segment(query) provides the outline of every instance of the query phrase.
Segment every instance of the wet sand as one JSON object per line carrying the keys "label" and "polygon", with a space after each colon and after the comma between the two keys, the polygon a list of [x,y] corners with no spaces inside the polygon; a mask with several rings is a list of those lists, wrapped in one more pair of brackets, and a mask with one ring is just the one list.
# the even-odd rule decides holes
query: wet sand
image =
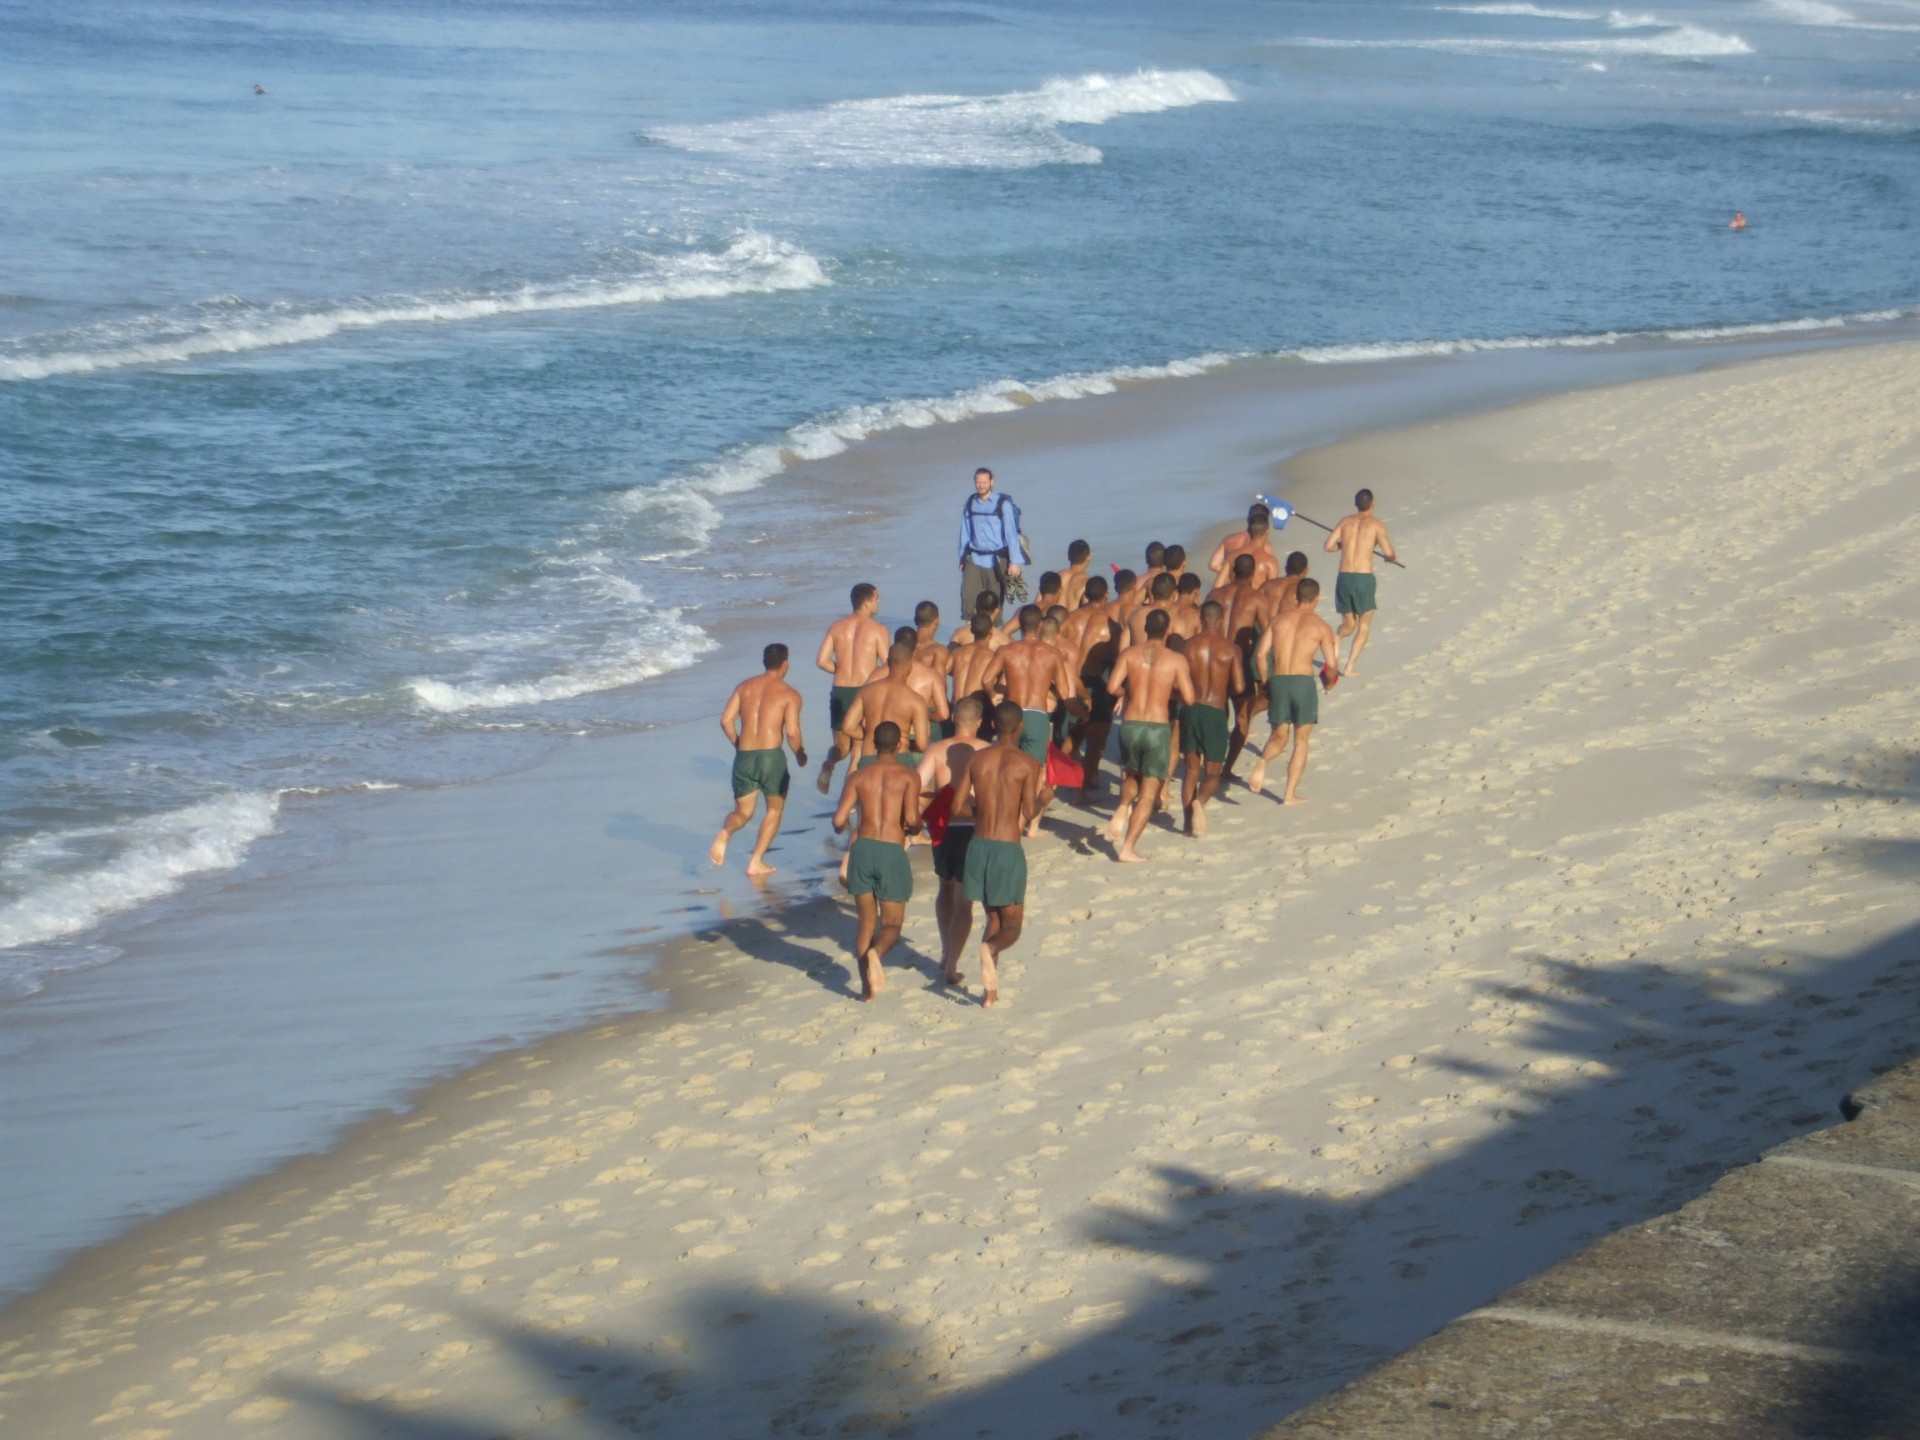
{"label": "wet sand", "polygon": [[[1273,1420],[1598,1234],[1670,1207],[1780,1138],[1826,1123],[1831,1098],[1920,1043],[1913,686],[1920,673],[1919,521],[1907,500],[1920,465],[1919,347],[1881,344],[1594,390],[1349,442],[1252,471],[1313,514],[1371,483],[1410,568],[1386,576],[1368,672],[1328,696],[1300,809],[1232,790],[1202,844],[1150,829],[1147,868],[1113,865],[1095,813],[1059,810],[1033,854],[1028,933],[1004,967],[1002,1012],[936,987],[927,871],[882,1002],[854,1004],[845,907],[798,887],[670,948],[658,974],[675,1008],[598,1025],[485,1061],[316,1156],[99,1247],[0,1315],[0,1427],[26,1435],[435,1437],[886,1433],[1025,1436],[1246,1432]],[[535,857],[570,827],[551,815],[525,847]],[[659,821],[704,839],[708,822]]]}

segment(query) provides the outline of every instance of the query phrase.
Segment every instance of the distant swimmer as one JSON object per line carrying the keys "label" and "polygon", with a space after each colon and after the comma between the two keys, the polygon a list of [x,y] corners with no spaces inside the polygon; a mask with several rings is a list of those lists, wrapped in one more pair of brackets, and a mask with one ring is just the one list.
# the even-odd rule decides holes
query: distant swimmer
{"label": "distant swimmer", "polygon": [[1136,844],[1153,814],[1171,770],[1173,744],[1171,701],[1192,704],[1196,694],[1187,660],[1166,646],[1171,616],[1156,604],[1145,613],[1142,643],[1122,651],[1110,687],[1122,708],[1121,745],[1122,791],[1107,833],[1121,863],[1136,863],[1146,859],[1137,852]]}
{"label": "distant swimmer", "polygon": [[263,96],[268,93],[261,84],[255,83],[253,86],[253,93],[257,96]]}
{"label": "distant swimmer", "polygon": [[1268,682],[1270,735],[1247,779],[1256,794],[1263,790],[1268,766],[1286,745],[1290,735],[1293,743],[1282,804],[1301,803],[1298,787],[1305,770],[1312,731],[1318,720],[1319,693],[1314,676],[1316,654],[1325,657],[1327,684],[1338,678],[1337,639],[1333,630],[1316,613],[1320,590],[1319,581],[1304,577],[1295,589],[1296,604],[1274,617],[1263,634],[1255,655],[1256,666],[1270,675]]}
{"label": "distant swimmer", "polygon": [[1195,699],[1184,711],[1181,733],[1185,764],[1182,793],[1186,833],[1199,838],[1207,833],[1206,806],[1220,788],[1232,733],[1231,703],[1244,689],[1245,665],[1243,654],[1227,633],[1225,608],[1219,601],[1207,601],[1199,610],[1202,629],[1186,643],[1184,654],[1194,684]]}
{"label": "distant swimmer", "polygon": [[956,786],[953,812],[955,819],[975,821],[975,833],[966,853],[963,884],[965,898],[983,904],[988,917],[978,953],[984,990],[983,1005],[998,1003],[997,961],[1019,939],[1023,925],[1027,872],[1021,837],[1054,798],[1046,781],[1044,764],[1021,752],[1023,714],[1020,705],[1004,700],[994,709],[995,743],[974,753]]}
{"label": "distant swimmer", "polygon": [[858,924],[855,948],[862,985],[862,1001],[872,1001],[885,985],[880,963],[900,936],[906,904],[912,894],[912,873],[905,846],[907,836],[921,828],[921,788],[918,772],[896,762],[902,739],[900,728],[890,720],[875,727],[871,737],[878,762],[853,773],[831,820],[836,833],[845,831],[856,808],[860,817],[848,860],[846,883],[857,904]]}
{"label": "distant swimmer", "polygon": [[736,752],[731,775],[736,808],[727,817],[709,852],[712,864],[723,865],[731,837],[750,822],[761,795],[766,796],[767,810],[746,869],[749,876],[775,873],[764,857],[779,829],[790,781],[782,743],[790,745],[799,766],[805,767],[807,759],[800,727],[801,695],[785,681],[789,666],[788,646],[776,642],[763,650],[764,673],[743,682],[733,690],[721,716],[721,728]]}
{"label": "distant swimmer", "polygon": [[927,814],[930,827],[935,811],[943,811],[949,816],[932,858],[939,887],[936,898],[936,918],[942,944],[942,981],[949,985],[960,985],[964,978],[959,969],[960,956],[973,928],[973,903],[964,893],[965,863],[975,831],[974,819],[952,817],[953,799],[973,755],[987,743],[979,734],[987,708],[977,696],[968,695],[953,705],[953,735],[930,745],[919,766],[923,801],[930,801]]}
{"label": "distant swimmer", "polygon": [[1376,551],[1390,562],[1398,560],[1384,524],[1372,515],[1374,496],[1370,489],[1362,488],[1355,496],[1356,513],[1342,519],[1332,530],[1323,547],[1326,552],[1340,552],[1339,572],[1335,589],[1336,611],[1342,617],[1339,638],[1354,636],[1345,667],[1338,667],[1344,674],[1358,676],[1357,662],[1369,639],[1376,602],[1377,579],[1373,570]]}
{"label": "distant swimmer", "polygon": [[1728,228],[1734,230],[1743,230],[1747,227],[1748,223],[1743,211],[1736,211],[1734,217],[1729,223]]}
{"label": "distant swimmer", "polygon": [[829,793],[833,769],[848,752],[842,741],[842,724],[845,714],[873,672],[884,660],[889,644],[886,628],[873,618],[880,602],[877,587],[869,583],[855,584],[850,593],[852,612],[830,626],[816,656],[817,667],[833,675],[829,711],[832,746],[817,783],[821,794]]}

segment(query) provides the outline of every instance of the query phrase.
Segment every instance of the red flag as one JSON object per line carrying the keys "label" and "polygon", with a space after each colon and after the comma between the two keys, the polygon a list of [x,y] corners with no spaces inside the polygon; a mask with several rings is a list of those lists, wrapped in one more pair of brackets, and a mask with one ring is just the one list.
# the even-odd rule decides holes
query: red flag
{"label": "red flag", "polygon": [[950,819],[954,797],[953,787],[949,784],[941,789],[923,811],[923,821],[928,838],[937,844],[943,839]]}
{"label": "red flag", "polygon": [[1055,744],[1049,743],[1047,752],[1046,779],[1049,786],[1056,788],[1083,788],[1085,784],[1085,771],[1082,763],[1075,761]]}

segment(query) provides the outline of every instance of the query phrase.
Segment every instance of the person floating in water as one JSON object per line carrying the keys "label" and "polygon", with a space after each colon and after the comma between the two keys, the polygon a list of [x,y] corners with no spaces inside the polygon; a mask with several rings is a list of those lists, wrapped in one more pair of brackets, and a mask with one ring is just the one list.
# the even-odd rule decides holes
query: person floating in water
{"label": "person floating in water", "polygon": [[1748,223],[1743,211],[1737,211],[1729,224],[1728,229],[1739,230],[1744,230]]}
{"label": "person floating in water", "polygon": [[261,84],[255,83],[253,86],[253,93],[257,96],[263,96],[268,93]]}

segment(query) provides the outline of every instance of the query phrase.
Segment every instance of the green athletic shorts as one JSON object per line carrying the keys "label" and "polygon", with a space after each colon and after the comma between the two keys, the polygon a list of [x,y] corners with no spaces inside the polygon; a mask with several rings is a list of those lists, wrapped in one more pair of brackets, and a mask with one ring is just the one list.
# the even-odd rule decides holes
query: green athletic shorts
{"label": "green athletic shorts", "polygon": [[968,847],[964,869],[963,887],[966,897],[992,908],[1000,908],[1024,903],[1028,867],[1021,843],[974,838]]}
{"label": "green athletic shorts", "polygon": [[957,824],[950,822],[942,838],[935,847],[933,865],[936,877],[942,880],[964,881],[967,857],[975,832],[975,824]]}
{"label": "green athletic shorts", "polygon": [[1268,681],[1269,705],[1268,718],[1273,727],[1317,724],[1319,691],[1316,681],[1310,676],[1277,675]]}
{"label": "green athletic shorts", "polygon": [[1360,615],[1376,611],[1376,576],[1371,573],[1339,573],[1335,589],[1336,613]]}
{"label": "green athletic shorts", "polygon": [[1229,746],[1230,728],[1228,712],[1224,709],[1195,703],[1185,709],[1182,728],[1182,750],[1189,755],[1199,754],[1207,764],[1223,763]]}
{"label": "green athletic shorts", "polygon": [[840,733],[845,715],[860,692],[861,686],[834,686],[830,688],[829,708],[830,728],[833,733]]}
{"label": "green athletic shorts", "polygon": [[772,797],[785,798],[789,791],[790,777],[784,750],[780,748],[737,751],[732,770],[732,788],[736,800],[756,792]]}
{"label": "green athletic shorts", "polygon": [[848,871],[848,891],[853,895],[872,893],[881,901],[904,903],[910,899],[913,887],[911,870],[905,847],[897,843],[864,838],[855,840],[850,852]]}
{"label": "green athletic shorts", "polygon": [[1047,747],[1050,735],[1051,718],[1045,711],[1023,710],[1022,732],[1019,747],[1021,751],[1044,765],[1047,759]]}
{"label": "green athletic shorts", "polygon": [[1124,772],[1136,774],[1146,778],[1166,779],[1170,770],[1172,737],[1170,723],[1123,720],[1120,731],[1121,767]]}

